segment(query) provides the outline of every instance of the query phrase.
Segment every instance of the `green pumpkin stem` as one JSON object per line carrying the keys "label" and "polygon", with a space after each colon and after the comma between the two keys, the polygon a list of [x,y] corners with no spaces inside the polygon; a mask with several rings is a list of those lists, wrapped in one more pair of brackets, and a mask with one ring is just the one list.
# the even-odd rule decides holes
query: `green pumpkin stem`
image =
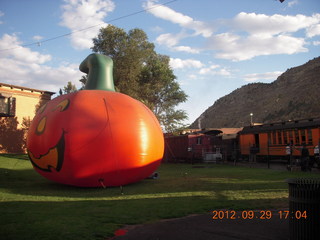
{"label": "green pumpkin stem", "polygon": [[90,54],[80,65],[79,67],[80,71],[81,71],[88,74],[88,78],[84,88],[86,90],[98,90],[115,91],[113,79],[113,62],[111,58],[104,55],[98,54]]}

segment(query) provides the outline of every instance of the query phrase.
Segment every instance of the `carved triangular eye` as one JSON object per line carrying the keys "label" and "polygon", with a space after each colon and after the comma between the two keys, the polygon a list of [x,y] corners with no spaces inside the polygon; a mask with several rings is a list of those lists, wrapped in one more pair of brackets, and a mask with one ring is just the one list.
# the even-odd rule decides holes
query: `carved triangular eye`
{"label": "carved triangular eye", "polygon": [[43,113],[45,109],[47,106],[47,104],[44,104],[44,105],[40,107],[37,113],[39,114]]}
{"label": "carved triangular eye", "polygon": [[47,118],[45,117],[43,117],[39,122],[36,129],[36,134],[39,135],[40,135],[44,132],[46,125]]}
{"label": "carved triangular eye", "polygon": [[64,111],[69,107],[69,103],[70,103],[69,99],[65,99],[59,103],[52,111],[54,111],[58,109],[59,109],[60,112]]}

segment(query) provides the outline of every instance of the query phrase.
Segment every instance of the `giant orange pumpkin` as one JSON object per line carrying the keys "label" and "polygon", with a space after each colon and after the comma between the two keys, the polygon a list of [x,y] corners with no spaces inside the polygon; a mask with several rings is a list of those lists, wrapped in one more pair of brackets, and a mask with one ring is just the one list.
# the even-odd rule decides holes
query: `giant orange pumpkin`
{"label": "giant orange pumpkin", "polygon": [[126,95],[114,91],[112,75],[112,62],[111,58],[98,54],[90,54],[80,65],[80,70],[89,74],[87,83],[84,90],[60,96],[50,101],[39,110],[33,120],[27,136],[27,146],[29,157],[36,171],[48,179],[65,184],[86,187],[109,186],[119,186],[135,182],[145,178],[152,174],[160,164],[163,155],[164,147],[163,133],[155,116],[144,104]]}

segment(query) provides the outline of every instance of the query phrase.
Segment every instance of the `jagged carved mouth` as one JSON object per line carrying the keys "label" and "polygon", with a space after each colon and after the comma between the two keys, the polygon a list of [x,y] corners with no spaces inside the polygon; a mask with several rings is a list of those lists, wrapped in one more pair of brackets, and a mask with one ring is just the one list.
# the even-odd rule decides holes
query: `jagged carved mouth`
{"label": "jagged carved mouth", "polygon": [[43,171],[50,172],[54,169],[58,172],[61,170],[63,164],[64,156],[65,145],[64,132],[58,141],[57,145],[52,148],[49,149],[48,152],[43,155],[41,155],[37,158],[33,156],[35,155],[30,151],[28,151],[28,155],[34,167],[35,167]]}

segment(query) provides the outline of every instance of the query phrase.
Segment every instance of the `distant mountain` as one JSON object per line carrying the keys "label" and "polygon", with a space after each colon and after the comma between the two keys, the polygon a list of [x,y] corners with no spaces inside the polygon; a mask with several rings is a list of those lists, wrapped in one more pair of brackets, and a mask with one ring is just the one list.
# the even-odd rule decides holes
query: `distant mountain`
{"label": "distant mountain", "polygon": [[219,99],[210,107],[204,112],[191,124],[190,128],[198,128],[200,122],[201,128],[243,127],[250,124],[250,113],[253,113],[252,120],[256,123],[266,123],[282,121],[302,119],[320,117],[320,56],[302,65],[289,69],[281,75],[273,83],[253,83],[246,85]]}

